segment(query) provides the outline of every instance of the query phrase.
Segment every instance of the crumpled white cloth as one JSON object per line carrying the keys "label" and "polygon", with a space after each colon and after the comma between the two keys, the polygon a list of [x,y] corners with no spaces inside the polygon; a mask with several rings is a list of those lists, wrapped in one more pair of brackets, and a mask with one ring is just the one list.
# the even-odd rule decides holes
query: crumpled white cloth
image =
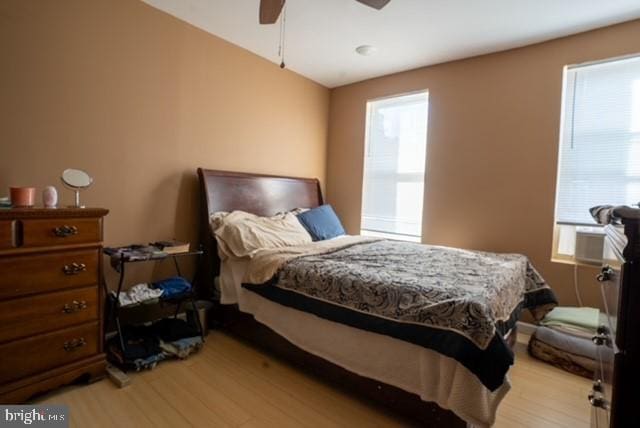
{"label": "crumpled white cloth", "polygon": [[164,290],[151,288],[148,283],[141,283],[133,286],[128,290],[120,293],[119,298],[120,307],[135,305],[141,303],[150,303],[159,298],[162,294]]}

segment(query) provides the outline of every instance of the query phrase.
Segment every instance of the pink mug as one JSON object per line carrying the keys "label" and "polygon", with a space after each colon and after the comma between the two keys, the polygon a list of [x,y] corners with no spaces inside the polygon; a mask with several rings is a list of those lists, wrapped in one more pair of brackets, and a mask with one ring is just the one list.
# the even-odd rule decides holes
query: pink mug
{"label": "pink mug", "polygon": [[10,187],[10,194],[11,202],[13,207],[33,207],[35,202],[35,198],[36,190],[34,187]]}

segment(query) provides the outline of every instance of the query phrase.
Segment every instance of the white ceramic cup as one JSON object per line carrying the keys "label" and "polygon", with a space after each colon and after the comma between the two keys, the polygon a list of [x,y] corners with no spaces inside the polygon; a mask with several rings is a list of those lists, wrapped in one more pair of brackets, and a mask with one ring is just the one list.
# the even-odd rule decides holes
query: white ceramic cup
{"label": "white ceramic cup", "polygon": [[56,188],[53,186],[48,186],[43,189],[43,195],[42,193],[43,200],[43,204],[45,208],[56,208],[58,201],[58,194]]}

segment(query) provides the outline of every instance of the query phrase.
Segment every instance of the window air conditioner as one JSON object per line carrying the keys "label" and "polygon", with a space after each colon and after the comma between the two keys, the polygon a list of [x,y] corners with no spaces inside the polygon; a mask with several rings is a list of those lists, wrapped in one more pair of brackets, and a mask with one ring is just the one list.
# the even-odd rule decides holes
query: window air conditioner
{"label": "window air conditioner", "polygon": [[580,262],[596,264],[601,264],[603,259],[604,243],[604,232],[601,228],[587,227],[576,227],[575,254],[575,259]]}

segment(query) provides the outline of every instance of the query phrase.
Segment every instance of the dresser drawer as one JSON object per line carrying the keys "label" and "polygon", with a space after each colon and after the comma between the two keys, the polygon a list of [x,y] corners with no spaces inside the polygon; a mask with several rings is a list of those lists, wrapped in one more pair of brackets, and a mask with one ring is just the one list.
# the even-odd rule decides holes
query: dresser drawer
{"label": "dresser drawer", "polygon": [[610,428],[609,416],[609,412],[607,410],[593,406],[591,408],[591,425],[590,423],[591,428]]}
{"label": "dresser drawer", "polygon": [[40,333],[59,329],[95,320],[99,318],[99,300],[98,296],[99,290],[97,285],[85,288],[68,290],[9,300],[0,301],[0,343],[19,338],[31,336]]}
{"label": "dresser drawer", "polygon": [[598,276],[598,280],[601,284],[605,310],[607,311],[608,315],[617,315],[618,311],[619,295],[619,290],[621,278],[621,274],[620,270],[606,265]]}
{"label": "dresser drawer", "polygon": [[[602,326],[597,337],[603,340],[596,341],[596,367],[594,373],[593,385],[588,398],[591,404],[591,417],[592,427],[609,427],[610,412],[612,400],[613,382],[615,352],[613,346],[613,339],[606,333],[602,333]],[[606,315],[602,314],[600,316],[606,318]]]}
{"label": "dresser drawer", "polygon": [[600,394],[605,400],[608,407],[611,404],[612,390],[614,371],[614,367],[615,355],[613,349],[608,345],[602,345],[597,347],[597,354],[596,369],[594,373],[594,385],[597,384],[600,389]]}
{"label": "dresser drawer", "polygon": [[610,336],[615,339],[617,331],[617,320],[619,300],[619,293],[621,278],[621,273],[620,269],[609,265],[605,265],[597,276],[597,279],[600,284],[602,303],[607,320],[608,327],[610,331]]}
{"label": "dresser drawer", "polygon": [[102,226],[101,219],[97,218],[68,218],[66,219],[30,219],[22,220],[22,228],[21,245],[24,247],[33,247],[84,243],[99,242],[102,240]]}
{"label": "dresser drawer", "polygon": [[4,249],[13,248],[15,245],[15,237],[14,233],[15,227],[15,221],[7,220],[2,220],[0,223],[0,249]]}
{"label": "dresser drawer", "polygon": [[99,322],[95,322],[46,334],[7,343],[0,345],[0,353],[2,360],[0,367],[0,382],[6,382],[14,380],[78,360],[98,353]]}
{"label": "dresser drawer", "polygon": [[613,311],[610,306],[614,305],[617,309],[617,303],[615,299],[618,299],[617,289],[611,284],[601,284],[601,293],[603,300],[604,311],[601,312],[601,326],[608,328],[609,335],[615,340],[617,332],[617,310]]}
{"label": "dresser drawer", "polygon": [[37,255],[24,255],[0,258],[0,300],[10,298],[74,287],[93,285],[98,284],[99,260],[99,250],[95,249],[85,250],[63,251]]}

